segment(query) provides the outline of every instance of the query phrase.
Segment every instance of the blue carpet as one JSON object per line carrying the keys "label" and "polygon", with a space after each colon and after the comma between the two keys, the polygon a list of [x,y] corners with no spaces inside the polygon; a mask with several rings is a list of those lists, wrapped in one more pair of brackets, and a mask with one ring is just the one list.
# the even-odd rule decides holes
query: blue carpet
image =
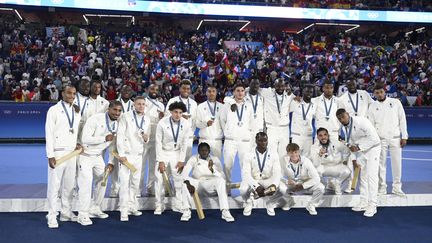
{"label": "blue carpet", "polygon": [[190,222],[179,222],[180,214],[166,211],[163,216],[154,216],[148,210],[140,217],[130,217],[130,222],[119,222],[119,212],[110,212],[110,218],[104,220],[96,219],[93,225],[84,227],[76,223],[60,223],[60,229],[48,229],[44,217],[46,213],[0,213],[0,234],[2,243],[13,242],[82,242],[178,242],[312,242],[417,242],[431,242],[432,232],[432,207],[400,207],[398,208],[379,208],[378,214],[372,218],[367,218],[358,213],[352,212],[347,208],[328,208],[318,209],[319,216],[309,216],[304,209],[293,209],[287,213],[276,209],[276,217],[267,216],[265,210],[254,210],[251,217],[245,217],[241,214],[241,210],[233,210],[232,214],[237,220],[233,223],[226,223],[220,219],[220,210],[206,210],[206,219],[202,221],[198,220],[195,211]]}

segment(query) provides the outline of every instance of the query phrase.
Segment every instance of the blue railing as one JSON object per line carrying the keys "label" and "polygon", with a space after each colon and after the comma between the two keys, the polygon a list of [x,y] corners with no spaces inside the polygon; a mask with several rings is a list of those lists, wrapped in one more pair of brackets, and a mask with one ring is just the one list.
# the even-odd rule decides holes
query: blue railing
{"label": "blue railing", "polygon": [[[11,138],[15,139],[44,138],[44,127],[46,118],[46,114],[49,108],[53,103],[40,102],[28,103],[0,102],[0,139]],[[405,107],[408,126],[408,131],[410,138],[421,139],[432,139],[432,107]]]}

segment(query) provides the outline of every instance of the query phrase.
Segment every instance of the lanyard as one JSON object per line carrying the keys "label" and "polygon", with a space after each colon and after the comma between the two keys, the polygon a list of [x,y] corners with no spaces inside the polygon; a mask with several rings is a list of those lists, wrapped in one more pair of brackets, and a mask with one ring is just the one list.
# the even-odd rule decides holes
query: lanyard
{"label": "lanyard", "polygon": [[135,111],[133,111],[134,119],[135,119],[135,123],[137,127],[139,130],[143,130],[144,119],[144,115],[142,116],[140,124],[138,124],[137,116]]}
{"label": "lanyard", "polygon": [[82,108],[82,110],[80,104],[80,99],[78,94],[76,95],[77,99],[78,107],[80,107],[81,111],[80,113],[81,115],[82,116],[86,107],[87,102],[89,99],[88,97],[85,99],[84,104]]}
{"label": "lanyard", "polygon": [[242,104],[241,112],[239,113],[238,109],[236,109],[237,119],[238,117],[238,122],[241,123],[242,121],[243,114],[244,108],[244,104]]}
{"label": "lanyard", "polygon": [[126,111],[123,105],[123,103],[124,103],[122,99],[120,97],[120,100],[122,104],[122,108],[123,112],[127,111],[127,113],[130,109],[131,103],[129,99],[128,101],[127,104],[128,102],[128,107]]}
{"label": "lanyard", "polygon": [[109,119],[110,121],[108,113],[104,113],[106,114],[105,119],[106,117],[106,126],[109,131],[109,132],[113,133],[117,132],[115,131],[116,127],[116,122],[114,121],[112,128],[111,128],[109,124]]}
{"label": "lanyard", "polygon": [[[187,113],[190,114],[190,105],[189,98],[187,98]],[[179,95],[179,101],[182,103],[184,103],[181,97]]]}
{"label": "lanyard", "polygon": [[251,94],[250,93],[250,97],[253,109],[254,115],[256,115],[257,108],[258,104],[258,97],[259,99],[258,95],[259,97],[258,93],[255,98],[255,102],[254,103],[253,98]]}
{"label": "lanyard", "polygon": [[276,93],[275,96],[277,106],[278,112],[280,115],[281,113],[281,106],[283,105],[284,99],[284,95],[282,95],[282,99],[280,103],[279,102],[277,95]]}
{"label": "lanyard", "polygon": [[354,103],[352,99],[350,94],[348,93],[349,100],[352,106],[356,116],[358,111],[359,96],[357,91],[356,96],[356,102],[355,106]]}
{"label": "lanyard", "polygon": [[290,167],[294,174],[294,178],[297,180],[301,169],[301,165],[300,163],[297,167],[297,170],[295,170],[293,165],[291,164],[290,163]]}
{"label": "lanyard", "polygon": [[74,108],[71,108],[72,112],[72,118],[70,118],[69,114],[63,101],[61,103],[64,111],[66,114],[68,121],[70,129],[72,132],[74,121],[74,113],[75,113],[72,109]]}
{"label": "lanyard", "polygon": [[148,98],[149,101],[155,106],[159,109],[160,109],[160,107],[158,103],[152,99]]}
{"label": "lanyard", "polygon": [[261,163],[259,153],[256,149],[255,153],[256,151],[256,155],[258,163],[259,168],[261,173],[262,173],[263,169],[264,169],[267,157],[268,150],[265,151],[267,152],[265,152],[262,164]]}
{"label": "lanyard", "polygon": [[302,110],[302,116],[304,121],[306,121],[306,118],[312,104],[313,103],[309,103],[308,107],[305,113],[304,107],[304,103],[301,104]]}
{"label": "lanyard", "polygon": [[180,120],[178,124],[176,133],[174,133],[173,122],[172,123],[172,118],[170,118],[169,121],[170,121],[170,125],[174,141],[174,147],[178,146],[177,145],[177,143],[179,135],[180,125],[181,125],[180,122]]}
{"label": "lanyard", "polygon": [[212,110],[209,100],[208,102],[207,100],[207,104],[209,109],[211,113],[212,118],[214,118],[216,115],[216,108],[217,104],[216,101]]}
{"label": "lanyard", "polygon": [[324,107],[325,105],[326,118],[329,119],[330,113],[332,108],[333,102],[333,97],[330,102],[330,106],[329,109],[328,109],[326,101],[326,99],[327,98],[323,97]]}
{"label": "lanyard", "polygon": [[353,124],[353,120],[351,116],[350,119],[350,121],[349,128],[345,127],[345,128],[347,135],[346,139],[346,143],[349,144],[352,131]]}

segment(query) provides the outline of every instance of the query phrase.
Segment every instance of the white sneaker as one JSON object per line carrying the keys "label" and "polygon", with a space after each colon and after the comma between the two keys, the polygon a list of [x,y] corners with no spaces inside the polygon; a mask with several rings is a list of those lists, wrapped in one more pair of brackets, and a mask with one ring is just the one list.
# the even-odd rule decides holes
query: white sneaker
{"label": "white sneaker", "polygon": [[352,208],[352,211],[359,212],[366,211],[367,205],[361,203],[356,206]]}
{"label": "white sneaker", "polygon": [[141,216],[142,214],[142,212],[137,210],[129,210],[129,212],[127,212],[131,215],[136,216]]}
{"label": "white sneaker", "polygon": [[345,193],[349,194],[353,192],[353,191],[350,187],[350,186],[344,190],[344,194]]}
{"label": "white sneaker", "polygon": [[222,217],[221,215],[222,219],[223,219],[227,222],[234,222],[235,220],[233,216],[231,215],[229,210],[228,209],[224,209],[223,211],[222,209]]}
{"label": "white sneaker", "polygon": [[120,221],[125,222],[129,221],[128,212],[123,211],[123,212],[120,213]]}
{"label": "white sneaker", "polygon": [[386,188],[379,188],[378,193],[378,195],[386,195],[387,193],[387,192]]}
{"label": "white sneaker", "polygon": [[268,215],[271,216],[275,216],[275,211],[273,206],[267,206],[266,209]]}
{"label": "white sneaker", "polygon": [[335,195],[342,195],[341,185],[338,183],[334,183],[334,189]]}
{"label": "white sneaker", "polygon": [[363,215],[367,217],[373,217],[377,212],[377,208],[374,206],[368,206],[366,209],[366,210]]}
{"label": "white sneaker", "polygon": [[79,217],[72,212],[68,212],[70,213],[61,213],[60,216],[60,221],[63,222],[71,221],[72,222],[77,222],[78,218]]}
{"label": "white sneaker", "polygon": [[314,216],[317,215],[317,210],[316,212],[315,206],[314,206],[310,204],[310,205],[307,206],[306,209],[309,213],[309,214]]}
{"label": "white sneaker", "polygon": [[251,201],[247,201],[246,200],[245,205],[243,212],[243,215],[246,216],[250,216],[253,208],[253,202]]}
{"label": "white sneaker", "polygon": [[154,215],[161,215],[164,211],[164,207],[160,205],[157,205],[154,212]]}
{"label": "white sneaker", "polygon": [[93,225],[92,224],[92,220],[87,216],[79,216],[77,222],[83,226]]}
{"label": "white sneaker", "polygon": [[191,210],[189,209],[185,209],[187,210],[183,210],[183,213],[180,220],[184,222],[186,222],[190,220],[191,218]]}
{"label": "white sneaker", "polygon": [[285,204],[282,208],[283,211],[289,211],[291,209],[291,205],[287,204]]}
{"label": "white sneaker", "polygon": [[407,195],[400,189],[392,189],[392,194],[394,194],[398,196],[403,197]]}
{"label": "white sneaker", "polygon": [[90,218],[96,218],[105,219],[109,217],[109,215],[105,213],[98,208],[97,208],[90,210],[89,215]]}
{"label": "white sneaker", "polygon": [[175,212],[179,213],[183,213],[183,210],[182,210],[178,207],[174,205],[172,207],[172,211]]}
{"label": "white sneaker", "polygon": [[47,216],[46,214],[47,223],[49,228],[58,228],[57,216],[54,214],[48,214]]}

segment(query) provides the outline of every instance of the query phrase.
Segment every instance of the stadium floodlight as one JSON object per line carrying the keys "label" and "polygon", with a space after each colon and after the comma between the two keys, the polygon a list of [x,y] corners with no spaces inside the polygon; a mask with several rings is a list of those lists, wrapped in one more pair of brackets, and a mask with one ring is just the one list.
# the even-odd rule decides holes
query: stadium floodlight
{"label": "stadium floodlight", "polygon": [[306,30],[315,25],[316,24],[311,24],[306,27],[297,32],[297,34],[299,34]]}
{"label": "stadium floodlight", "polygon": [[418,33],[422,33],[426,28],[425,27],[421,27],[421,28],[416,29],[412,31],[407,32],[405,33],[405,37],[407,37],[414,32],[414,31]]}
{"label": "stadium floodlight", "polygon": [[298,31],[297,34],[299,34],[308,29],[314,26],[314,25],[325,26],[341,26],[352,27],[348,29],[344,31],[346,32],[345,33],[349,32],[360,27],[360,25],[359,24],[355,24],[339,23],[313,23]]}
{"label": "stadium floodlight", "polygon": [[238,30],[241,31],[245,28],[245,27],[251,23],[251,21],[246,20],[242,20],[218,19],[202,19],[199,23],[196,29],[197,30],[199,30],[201,26],[204,22],[218,22],[235,23],[244,23],[244,25]]}
{"label": "stadium floodlight", "polygon": [[22,17],[16,9],[14,11],[20,20],[22,21],[24,19]]}
{"label": "stadium floodlight", "polygon": [[86,23],[88,26],[89,22],[86,16],[85,15],[84,13],[83,17],[86,22]]}
{"label": "stadium floodlight", "polygon": [[15,14],[20,20],[21,21],[23,21],[23,19],[19,12],[15,9],[11,8],[0,8],[0,11],[13,11]]}

